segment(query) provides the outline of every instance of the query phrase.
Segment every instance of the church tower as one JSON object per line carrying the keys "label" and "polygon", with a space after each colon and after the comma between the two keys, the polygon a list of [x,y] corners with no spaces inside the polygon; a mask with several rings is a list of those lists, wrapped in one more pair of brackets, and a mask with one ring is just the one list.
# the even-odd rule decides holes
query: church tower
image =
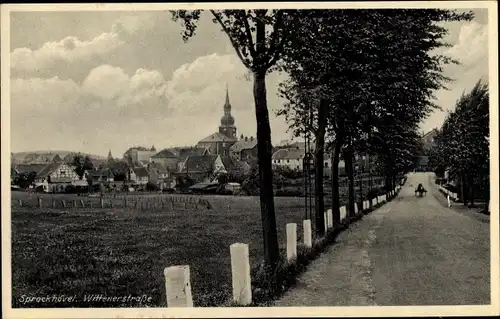
{"label": "church tower", "polygon": [[114,160],[114,159],[111,153],[111,151],[110,149],[108,153],[107,160],[108,164],[112,163]]}
{"label": "church tower", "polygon": [[223,134],[228,137],[232,138],[236,138],[236,128],[234,125],[235,121],[233,116],[231,114],[231,105],[229,100],[229,96],[227,84],[226,85],[226,98],[225,103],[223,108],[224,110],[224,115],[221,119],[221,124],[219,127],[219,133]]}

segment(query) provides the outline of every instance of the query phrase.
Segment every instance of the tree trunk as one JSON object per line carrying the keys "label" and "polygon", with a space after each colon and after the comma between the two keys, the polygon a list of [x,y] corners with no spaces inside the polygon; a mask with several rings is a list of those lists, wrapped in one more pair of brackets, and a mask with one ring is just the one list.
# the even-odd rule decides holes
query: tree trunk
{"label": "tree trunk", "polygon": [[461,178],[461,189],[463,205],[466,206],[467,204],[467,197],[466,184],[465,180],[466,180],[464,175],[462,175]]}
{"label": "tree trunk", "polygon": [[267,103],[267,96],[265,78],[266,70],[262,70],[254,72],[254,84],[253,91],[255,104],[257,127],[258,166],[259,172],[261,217],[263,226],[263,231],[265,263],[273,269],[275,268],[279,259],[279,251],[276,222],[275,216],[273,190],[272,152],[271,139],[271,133]]}
{"label": "tree trunk", "polygon": [[345,162],[346,173],[348,176],[348,213],[349,217],[354,217],[355,213],[354,205],[355,203],[354,181],[353,158],[353,154],[352,145],[348,145],[344,152],[344,156]]}
{"label": "tree trunk", "polygon": [[474,179],[473,175],[469,175],[468,178],[469,193],[469,197],[470,207],[474,207]]}
{"label": "tree trunk", "polygon": [[327,101],[321,98],[318,113],[318,129],[315,138],[315,216],[316,224],[315,231],[318,237],[322,237],[325,231],[323,226],[324,224],[324,190],[323,186],[324,162],[324,148],[325,144],[326,122]]}
{"label": "tree trunk", "polygon": [[332,157],[332,163],[331,168],[332,172],[331,176],[332,188],[331,186],[332,192],[332,207],[333,221],[336,227],[340,224],[340,207],[339,184],[339,171],[340,153],[342,146],[343,142],[341,138],[337,138],[334,144],[333,152]]}

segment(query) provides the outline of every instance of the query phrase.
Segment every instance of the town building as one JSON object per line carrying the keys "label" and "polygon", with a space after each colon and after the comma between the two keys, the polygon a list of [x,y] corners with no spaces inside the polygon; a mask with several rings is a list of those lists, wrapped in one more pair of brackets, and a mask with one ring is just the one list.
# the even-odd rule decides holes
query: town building
{"label": "town building", "polygon": [[129,148],[123,155],[123,157],[129,164],[134,165],[140,165],[138,164],[144,165],[149,162],[150,162],[150,158],[157,153],[157,152],[154,146],[153,145],[150,149],[140,146],[136,146]]}
{"label": "town building", "polygon": [[149,163],[147,167],[147,170],[149,174],[149,180],[150,182],[155,184],[160,185],[165,179],[170,178],[170,173],[168,168],[163,164],[158,162],[153,162],[155,163]]}
{"label": "town building", "polygon": [[137,185],[146,185],[149,181],[149,172],[148,172],[146,167],[130,167],[129,169],[128,180]]}
{"label": "town building", "polygon": [[181,168],[180,173],[188,176],[197,182],[213,181],[219,174],[223,173],[227,173],[224,163],[220,155],[212,154],[208,155],[197,156],[199,155],[188,156],[185,161]]}
{"label": "town building", "polygon": [[227,87],[226,89],[226,98],[224,106],[224,114],[221,119],[221,122],[219,127],[219,131],[214,133],[203,139],[198,142],[197,147],[205,148],[209,150],[210,154],[221,155],[230,155],[230,147],[237,142],[235,121],[233,116],[231,114],[231,105],[229,99],[229,95]]}
{"label": "town building", "polygon": [[426,151],[432,148],[436,145],[436,138],[439,133],[440,132],[436,129],[432,129],[432,130],[423,135],[421,139],[423,148]]}
{"label": "town building", "polygon": [[230,148],[230,157],[235,161],[249,161],[256,160],[258,156],[257,144],[257,140],[252,137],[254,136],[248,137],[241,135],[240,139],[234,144]]}
{"label": "town building", "polygon": [[179,160],[177,155],[169,149],[163,149],[163,150],[157,153],[151,157],[151,163],[157,163],[162,165],[171,171],[176,171],[177,169]]}
{"label": "town building", "polygon": [[83,179],[75,172],[75,167],[63,161],[59,161],[57,162],[53,162],[47,165],[41,170],[40,170],[35,178],[35,187],[42,186],[45,192],[64,192],[68,186],[74,183]]}

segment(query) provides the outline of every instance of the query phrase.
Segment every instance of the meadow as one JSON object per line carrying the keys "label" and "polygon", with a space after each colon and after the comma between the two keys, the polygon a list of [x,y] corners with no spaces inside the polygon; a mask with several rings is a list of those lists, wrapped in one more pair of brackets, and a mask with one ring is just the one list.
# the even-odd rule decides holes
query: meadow
{"label": "meadow", "polygon": [[[12,283],[13,307],[166,307],[164,268],[175,265],[190,265],[194,306],[218,306],[231,298],[231,280],[230,245],[237,242],[249,244],[251,267],[257,267],[263,258],[262,231],[259,198],[247,196],[199,196],[156,194],[127,196],[127,208],[123,196],[106,196],[104,209],[99,207],[99,199],[71,194],[30,194],[23,192],[12,192]],[[275,202],[278,236],[281,249],[286,247],[286,223],[298,223],[298,241],[302,241],[302,221],[304,217],[304,198],[292,197],[276,197]],[[138,304],[130,301],[86,301],[85,295],[100,294],[108,296],[144,296],[151,297],[148,302]],[[53,294],[75,296],[72,302],[28,304],[22,302],[28,296],[44,296]],[[42,208],[37,207],[37,197],[42,198]],[[209,207],[198,203],[200,199],[210,203]],[[62,205],[62,200],[68,203],[66,209]],[[345,205],[346,198],[342,197],[341,204]],[[80,200],[84,200],[84,208],[80,204]],[[56,209],[52,205],[53,199],[56,203]],[[19,198],[24,202],[20,207]]]}

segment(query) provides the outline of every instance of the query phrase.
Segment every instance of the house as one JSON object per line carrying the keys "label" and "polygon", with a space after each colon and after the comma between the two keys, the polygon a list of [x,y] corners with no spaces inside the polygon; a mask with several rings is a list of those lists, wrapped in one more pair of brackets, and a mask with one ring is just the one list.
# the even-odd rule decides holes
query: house
{"label": "house", "polygon": [[149,181],[156,184],[160,184],[161,183],[166,179],[170,177],[170,173],[167,167],[161,163],[155,163],[157,162],[153,163],[149,163],[147,167],[147,170],[149,174]]}
{"label": "house", "polygon": [[14,166],[14,168],[18,174],[34,172],[37,174],[45,167],[48,165],[46,164],[18,164]]}
{"label": "house", "polygon": [[178,155],[177,155],[169,149],[163,149],[163,150],[157,153],[151,157],[151,163],[158,163],[170,170],[173,171],[177,170],[178,166],[178,160],[179,162]]}
{"label": "house", "polygon": [[149,173],[145,167],[133,167],[129,168],[129,179],[132,183],[140,185],[146,185],[149,181]]}
{"label": "house", "polygon": [[105,168],[98,170],[89,172],[88,175],[92,178],[92,182],[114,182],[114,175],[113,171],[109,168]]}
{"label": "house", "polygon": [[201,147],[182,147],[178,148],[168,149],[172,152],[177,156],[177,171],[180,172],[185,163],[187,157],[192,156],[202,156],[209,155],[210,153],[209,149]]}
{"label": "house", "polygon": [[290,169],[297,170],[303,170],[303,159],[305,155],[305,151],[297,148],[289,148],[287,149],[281,149],[276,151],[272,156],[272,163],[273,167],[286,167]]}
{"label": "house", "polygon": [[239,176],[246,174],[250,171],[252,167],[245,161],[234,160],[232,157],[228,156],[220,156],[223,163],[226,171],[231,174]]}
{"label": "house", "polygon": [[238,161],[245,161],[255,159],[257,159],[258,155],[257,146],[257,140],[252,137],[243,137],[243,134],[238,141],[230,147],[229,154],[233,160]]}
{"label": "house", "polygon": [[220,155],[214,155],[210,155],[198,156],[196,155],[192,156],[188,156],[180,172],[180,173],[185,174],[191,178],[198,182],[207,181],[212,181],[217,178],[220,173],[227,173],[227,171]]}
{"label": "house", "polygon": [[64,192],[67,187],[72,184],[72,182],[81,180],[80,176],[76,172],[74,166],[70,165],[63,161],[59,162],[54,162],[47,165],[39,172],[35,178],[35,187],[43,186],[44,191],[49,192]]}
{"label": "house", "polygon": [[436,143],[435,139],[439,133],[440,132],[436,129],[434,129],[430,131],[423,135],[421,139],[423,148],[424,150],[428,150],[434,147]]}
{"label": "house", "polygon": [[58,154],[49,152],[50,153],[38,153],[34,152],[36,153],[30,153],[25,156],[23,160],[24,165],[25,164],[48,164],[54,161],[62,161],[61,157]]}
{"label": "house", "polygon": [[233,137],[227,136],[219,132],[216,132],[203,139],[198,142],[197,147],[203,148],[207,148],[211,154],[229,155],[229,150],[231,146],[237,142],[237,138]]}
{"label": "house", "polygon": [[123,154],[123,158],[126,160],[131,164],[137,165],[141,162],[150,162],[150,158],[157,153],[157,152],[154,146],[153,145],[150,149],[140,146],[135,146],[130,148]]}

